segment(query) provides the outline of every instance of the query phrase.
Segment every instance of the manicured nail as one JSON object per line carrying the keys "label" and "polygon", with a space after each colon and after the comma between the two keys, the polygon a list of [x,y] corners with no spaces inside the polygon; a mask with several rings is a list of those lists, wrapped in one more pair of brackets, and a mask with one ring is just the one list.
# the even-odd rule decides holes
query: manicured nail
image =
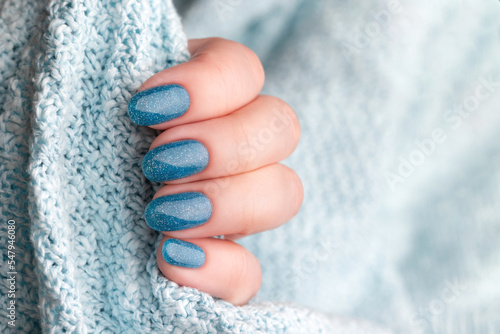
{"label": "manicured nail", "polygon": [[189,268],[198,268],[202,266],[205,262],[205,254],[202,248],[194,244],[184,241],[176,239],[169,239],[164,242],[162,249],[162,255],[166,262],[172,265],[184,267]]}
{"label": "manicured nail", "polygon": [[199,173],[207,167],[209,160],[208,151],[204,145],[195,140],[181,140],[157,147],[147,153],[143,160],[142,167],[144,175],[151,181],[156,182],[164,182],[182,178]]}
{"label": "manicured nail", "polygon": [[153,229],[157,231],[177,231],[199,226],[207,222],[211,216],[212,212],[212,204],[209,198],[200,192],[185,192],[161,197],[157,198],[150,202],[145,211],[145,218],[148,225]]}
{"label": "manicured nail", "polygon": [[135,94],[131,99],[128,106],[128,111],[130,119],[136,124],[146,126],[158,124],[168,121],[181,116],[188,110],[190,103],[190,98],[186,89],[178,85],[166,85],[148,89]]}

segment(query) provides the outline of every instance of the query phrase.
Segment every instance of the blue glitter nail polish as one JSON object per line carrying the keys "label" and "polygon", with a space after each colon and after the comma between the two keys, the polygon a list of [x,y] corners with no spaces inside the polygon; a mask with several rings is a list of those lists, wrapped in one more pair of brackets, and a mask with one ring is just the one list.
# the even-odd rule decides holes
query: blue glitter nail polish
{"label": "blue glitter nail polish", "polygon": [[144,90],[134,95],[131,99],[128,106],[128,111],[130,119],[136,124],[146,126],[158,124],[168,121],[181,116],[187,111],[190,105],[190,98],[188,92],[182,86],[176,85],[166,85]]}
{"label": "blue glitter nail polish", "polygon": [[151,181],[156,182],[162,182],[174,180],[196,174],[205,169],[209,161],[209,156],[208,151],[204,145],[195,140],[181,140],[160,146],[148,152],[143,160],[142,167],[144,175]]}
{"label": "blue glitter nail polish", "polygon": [[148,225],[153,229],[157,231],[175,231],[182,230],[202,225],[210,219],[212,212],[212,204],[209,198],[200,192],[185,192],[161,197],[157,198],[150,202],[145,211],[145,218]]}
{"label": "blue glitter nail polish", "polygon": [[205,254],[202,248],[194,244],[184,241],[176,239],[169,239],[164,242],[162,249],[162,255],[166,262],[172,265],[184,267],[189,268],[198,268],[202,266],[205,262]]}

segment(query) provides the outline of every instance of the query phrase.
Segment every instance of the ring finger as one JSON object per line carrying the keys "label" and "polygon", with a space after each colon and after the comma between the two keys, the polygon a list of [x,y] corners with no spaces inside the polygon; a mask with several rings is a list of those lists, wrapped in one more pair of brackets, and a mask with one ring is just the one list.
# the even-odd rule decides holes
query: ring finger
{"label": "ring finger", "polygon": [[299,210],[303,196],[302,186],[300,180],[295,172],[286,166],[279,164],[273,164],[251,172],[219,179],[199,181],[190,183],[165,186],[157,192],[153,200],[146,209],[145,215],[147,224],[155,230],[162,231],[170,237],[179,238],[200,238],[218,235],[224,235],[231,239],[275,228],[292,218]]}

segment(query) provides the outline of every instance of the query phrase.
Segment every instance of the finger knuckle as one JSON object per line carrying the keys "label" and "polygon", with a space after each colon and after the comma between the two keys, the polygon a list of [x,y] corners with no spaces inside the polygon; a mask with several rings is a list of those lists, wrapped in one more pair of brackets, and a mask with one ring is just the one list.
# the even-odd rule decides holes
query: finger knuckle
{"label": "finger knuckle", "polygon": [[246,46],[240,43],[233,41],[225,41],[228,43],[228,47],[232,50],[231,54],[240,64],[244,64],[246,69],[249,71],[250,76],[254,81],[260,85],[264,84],[264,79],[265,75],[263,66],[257,54],[252,50]]}
{"label": "finger knuckle", "polygon": [[286,175],[287,181],[291,188],[290,193],[290,202],[293,209],[293,215],[297,214],[302,204],[304,196],[304,190],[303,185],[300,178],[297,173],[293,170],[287,167],[285,167],[287,171]]}
{"label": "finger knuckle", "polygon": [[233,255],[234,256],[233,265],[232,269],[230,273],[230,278],[231,282],[233,282],[235,287],[241,288],[244,284],[246,279],[250,273],[249,270],[249,265],[247,257],[243,249],[238,249],[238,251],[235,251]]}
{"label": "finger knuckle", "polygon": [[259,58],[252,50],[245,46],[240,44],[241,48],[242,48],[242,52],[241,52],[244,57],[246,63],[251,66],[248,67],[253,78],[257,85],[257,86],[261,87],[264,83],[265,78],[265,74],[263,66]]}
{"label": "finger knuckle", "polygon": [[267,98],[272,109],[273,115],[272,121],[274,126],[279,129],[278,124],[284,125],[289,135],[294,147],[298,144],[300,137],[301,132],[300,125],[298,118],[291,106],[281,99],[273,96],[268,96]]}
{"label": "finger knuckle", "polygon": [[236,304],[243,304],[256,294],[260,286],[261,277],[260,266],[255,258],[246,250],[242,247],[236,252],[234,252],[233,266],[230,275],[230,280],[233,288],[228,299],[233,301]]}
{"label": "finger knuckle", "polygon": [[244,236],[252,235],[255,231],[255,224],[256,226],[255,217],[255,211],[256,209],[254,200],[248,200],[244,208],[243,207],[240,214],[241,220],[241,227],[239,233],[240,234]]}
{"label": "finger knuckle", "polygon": [[[234,41],[218,38],[214,38],[208,43],[213,45],[211,48],[200,48],[192,60],[196,61],[213,70],[212,74],[222,82],[226,82],[234,86],[235,79],[232,75],[241,71],[235,71],[235,66],[244,70],[246,80],[241,82],[252,83],[251,87],[262,87],[265,78],[264,69],[258,56],[251,49],[240,43]],[[215,49],[219,50],[223,49],[227,52],[210,52]],[[228,72],[228,66],[233,66],[232,70]]]}

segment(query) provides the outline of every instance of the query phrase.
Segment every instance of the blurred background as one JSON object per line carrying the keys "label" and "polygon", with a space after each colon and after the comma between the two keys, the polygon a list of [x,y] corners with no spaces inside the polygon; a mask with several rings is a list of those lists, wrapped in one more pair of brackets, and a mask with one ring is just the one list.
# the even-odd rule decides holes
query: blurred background
{"label": "blurred background", "polygon": [[494,333],[500,331],[500,185],[500,49],[500,3],[496,1],[375,1],[365,2],[345,0],[315,1],[293,0],[254,1],[232,0],[176,1],[188,38],[215,36],[236,40],[252,48],[260,57],[266,70],[264,93],[280,96],[296,110],[302,125],[302,139],[297,151],[285,163],[295,169],[301,177],[305,188],[305,200],[300,214],[284,227],[241,240],[262,262],[263,285],[254,303],[270,300],[295,302],[329,314],[366,319],[404,333]]}

